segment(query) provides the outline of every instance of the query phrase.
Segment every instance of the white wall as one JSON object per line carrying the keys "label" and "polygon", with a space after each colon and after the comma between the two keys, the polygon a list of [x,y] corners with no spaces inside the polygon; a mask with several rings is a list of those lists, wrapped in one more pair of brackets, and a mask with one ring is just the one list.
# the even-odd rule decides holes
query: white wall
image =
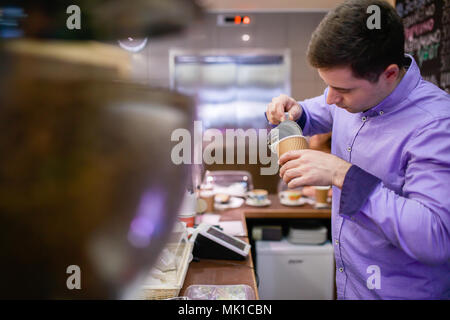
{"label": "white wall", "polygon": [[[291,80],[292,95],[297,99],[303,99],[321,94],[325,87],[315,70],[308,65],[306,59],[306,50],[311,34],[324,16],[324,12],[297,12],[293,13],[248,13],[252,18],[252,25],[247,27],[221,27],[216,25],[216,14],[208,13],[203,20],[192,24],[186,32],[180,35],[155,40],[149,39],[149,43],[145,49],[138,53],[132,54],[133,68],[133,76],[138,81],[155,86],[169,87],[169,52],[170,48],[193,49],[232,49],[243,48],[282,49],[289,48],[291,52]],[[241,39],[243,32],[251,35],[250,41],[244,43]]]}

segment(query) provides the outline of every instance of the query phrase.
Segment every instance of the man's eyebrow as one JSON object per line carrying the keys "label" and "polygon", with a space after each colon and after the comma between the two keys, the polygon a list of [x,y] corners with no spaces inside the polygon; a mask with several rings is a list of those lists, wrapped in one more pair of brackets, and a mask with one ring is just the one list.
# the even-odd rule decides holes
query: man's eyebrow
{"label": "man's eyebrow", "polygon": [[329,87],[330,87],[336,90],[351,90],[354,88],[345,88],[335,87],[330,85]]}

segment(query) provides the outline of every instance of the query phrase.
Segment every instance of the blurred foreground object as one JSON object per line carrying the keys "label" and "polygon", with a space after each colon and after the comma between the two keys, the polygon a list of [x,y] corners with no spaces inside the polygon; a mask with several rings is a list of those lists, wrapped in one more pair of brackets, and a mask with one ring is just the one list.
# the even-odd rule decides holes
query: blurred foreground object
{"label": "blurred foreground object", "polygon": [[[0,37],[16,37],[20,35],[29,38],[96,40],[117,40],[131,37],[155,37],[179,31],[186,27],[194,19],[200,16],[200,8],[195,1],[187,0],[136,0],[130,1],[108,0],[0,0]],[[78,11],[80,14],[79,29],[70,29],[67,24],[73,22],[70,16]]]}
{"label": "blurred foreground object", "polygon": [[[18,41],[0,44],[0,182],[0,271],[2,275],[0,298],[124,298],[142,274],[147,274],[163,247],[175,222],[188,178],[187,167],[174,165],[171,159],[171,133],[178,128],[190,129],[193,122],[193,102],[184,96],[165,90],[157,90],[134,84],[126,84],[127,62],[115,48],[91,43]],[[74,265],[81,269],[81,289],[68,289],[67,282],[71,274],[66,272],[67,268]]]}

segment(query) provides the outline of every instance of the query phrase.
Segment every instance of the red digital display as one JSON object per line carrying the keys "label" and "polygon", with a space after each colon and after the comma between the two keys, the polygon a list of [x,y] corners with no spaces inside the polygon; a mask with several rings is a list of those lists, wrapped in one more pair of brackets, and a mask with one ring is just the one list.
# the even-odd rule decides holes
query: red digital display
{"label": "red digital display", "polygon": [[251,24],[251,20],[250,16],[243,16],[237,15],[233,16],[229,15],[231,16],[221,16],[219,17],[221,21],[222,22],[218,22],[220,26],[221,25],[228,25],[232,24],[236,26],[249,25]]}

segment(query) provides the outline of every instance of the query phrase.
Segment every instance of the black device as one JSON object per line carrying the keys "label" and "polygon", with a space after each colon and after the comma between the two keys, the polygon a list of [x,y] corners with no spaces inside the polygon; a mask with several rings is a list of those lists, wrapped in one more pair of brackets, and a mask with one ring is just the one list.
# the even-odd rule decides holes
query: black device
{"label": "black device", "polygon": [[235,237],[228,235],[214,226],[201,224],[196,232],[193,251],[193,257],[201,259],[212,259],[235,260],[244,260],[248,255],[250,248],[249,244]]}

